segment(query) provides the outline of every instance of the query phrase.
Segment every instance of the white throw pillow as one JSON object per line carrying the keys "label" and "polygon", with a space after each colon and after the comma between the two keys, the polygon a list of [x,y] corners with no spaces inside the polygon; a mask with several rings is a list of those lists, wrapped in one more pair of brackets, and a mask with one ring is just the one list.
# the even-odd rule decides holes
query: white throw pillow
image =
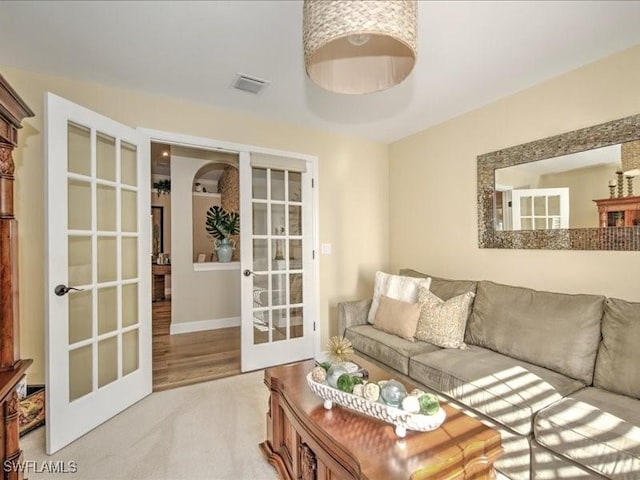
{"label": "white throw pillow", "polygon": [[379,307],[381,294],[396,300],[415,304],[418,300],[418,290],[421,285],[428,289],[431,282],[431,278],[421,278],[411,277],[389,274],[379,271],[375,275],[375,281],[373,298],[368,317],[368,322],[373,325],[375,322],[376,314]]}

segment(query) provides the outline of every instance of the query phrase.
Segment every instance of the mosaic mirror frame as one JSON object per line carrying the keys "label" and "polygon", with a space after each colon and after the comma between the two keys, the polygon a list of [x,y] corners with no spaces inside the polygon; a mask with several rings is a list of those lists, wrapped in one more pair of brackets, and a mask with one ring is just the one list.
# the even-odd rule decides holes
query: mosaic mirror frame
{"label": "mosaic mirror frame", "polygon": [[640,250],[640,226],[596,228],[573,228],[565,229],[504,231],[495,229],[495,171],[499,169],[593,149],[640,139],[640,114],[531,142],[481,155],[477,157],[477,183],[478,224],[479,248],[578,250],[601,250],[634,251]]}

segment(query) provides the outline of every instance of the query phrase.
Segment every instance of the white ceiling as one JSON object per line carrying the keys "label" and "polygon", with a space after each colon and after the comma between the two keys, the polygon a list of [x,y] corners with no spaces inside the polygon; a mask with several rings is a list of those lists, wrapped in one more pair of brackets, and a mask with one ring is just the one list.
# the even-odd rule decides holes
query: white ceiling
{"label": "white ceiling", "polygon": [[[129,2],[4,2],[0,2],[0,64],[181,98],[193,102],[237,110],[277,120],[390,142],[608,55],[640,43],[640,1],[494,2],[419,2],[419,58],[413,73],[403,84],[387,91],[363,96],[343,96],[322,91],[304,76],[302,41],[302,1]],[[229,88],[237,71],[269,80],[273,83],[258,96]]]}
{"label": "white ceiling", "polygon": [[599,148],[536,161],[499,169],[496,172],[496,183],[501,183],[498,178],[498,174],[506,172],[517,171],[530,174],[541,175],[564,172],[590,167],[607,165],[621,168],[621,144],[617,144]]}

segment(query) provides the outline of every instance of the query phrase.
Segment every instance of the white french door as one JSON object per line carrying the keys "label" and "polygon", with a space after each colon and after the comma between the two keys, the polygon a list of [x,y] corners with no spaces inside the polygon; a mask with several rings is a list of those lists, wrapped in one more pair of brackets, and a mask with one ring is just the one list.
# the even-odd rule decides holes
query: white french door
{"label": "white french door", "polygon": [[512,218],[513,230],[531,230],[564,229],[569,228],[569,188],[522,189],[512,190]]}
{"label": "white french door", "polygon": [[313,246],[313,204],[311,162],[299,159],[244,152],[240,154],[241,213],[242,325],[241,332],[242,372],[313,357],[316,320],[315,291],[315,264]]}
{"label": "white french door", "polygon": [[135,130],[48,92],[46,100],[47,249],[46,322],[47,453],[53,453],[150,393],[152,388],[151,357],[150,239],[149,235],[150,193],[149,139]]}

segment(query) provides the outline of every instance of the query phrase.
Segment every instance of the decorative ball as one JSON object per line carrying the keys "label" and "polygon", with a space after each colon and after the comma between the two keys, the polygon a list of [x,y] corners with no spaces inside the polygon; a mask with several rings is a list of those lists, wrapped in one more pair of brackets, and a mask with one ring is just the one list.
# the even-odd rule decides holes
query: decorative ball
{"label": "decorative ball", "polygon": [[364,387],[364,398],[372,402],[377,402],[380,397],[380,393],[381,389],[379,385],[373,382],[368,382]]}
{"label": "decorative ball", "polygon": [[402,408],[403,410],[413,414],[416,414],[420,412],[420,403],[417,396],[410,395],[405,397],[402,401]]}
{"label": "decorative ball", "polygon": [[327,376],[326,373],[325,369],[321,366],[317,366],[315,367],[314,367],[311,373],[312,379],[316,382],[320,383],[325,381]]}
{"label": "decorative ball", "polygon": [[348,393],[352,393],[356,383],[354,377],[346,373],[340,376],[337,381],[337,388],[342,391]]}
{"label": "decorative ball", "polygon": [[321,367],[325,370],[325,372],[329,370],[331,366],[331,363],[327,362],[323,362],[318,365]]}
{"label": "decorative ball", "polygon": [[354,386],[353,391],[352,393],[357,396],[362,397],[364,396],[364,387],[366,387],[362,384],[357,384],[355,385]]}
{"label": "decorative ball", "polygon": [[438,412],[440,408],[438,398],[434,395],[430,393],[425,393],[418,398],[420,406],[420,413],[427,415],[433,415]]}
{"label": "decorative ball", "polygon": [[386,404],[395,407],[399,407],[402,401],[407,395],[406,389],[402,384],[395,380],[388,380],[381,389],[381,394],[382,398]]}
{"label": "decorative ball", "polygon": [[328,343],[327,349],[330,355],[333,360],[339,362],[343,362],[348,359],[348,355],[353,353],[354,351],[350,340],[344,337],[340,336],[333,336]]}
{"label": "decorative ball", "polygon": [[342,375],[347,373],[346,369],[340,365],[331,366],[327,372],[326,379],[328,384],[333,388],[337,388],[337,384],[338,378]]}

